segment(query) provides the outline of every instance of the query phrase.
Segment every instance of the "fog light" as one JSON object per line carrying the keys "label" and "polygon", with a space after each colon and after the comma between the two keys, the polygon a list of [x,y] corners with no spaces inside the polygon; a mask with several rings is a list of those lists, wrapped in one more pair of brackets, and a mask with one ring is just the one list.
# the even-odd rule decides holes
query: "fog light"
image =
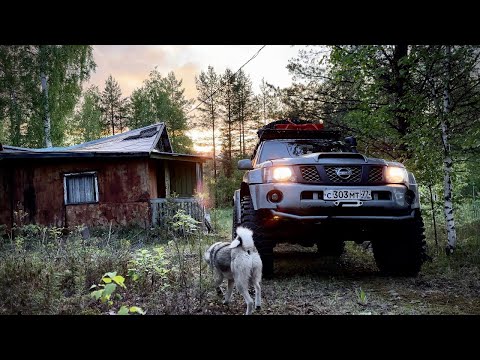
{"label": "fog light", "polygon": [[271,190],[271,191],[267,193],[267,200],[271,202],[276,203],[280,202],[283,198],[283,195],[281,191],[277,190]]}

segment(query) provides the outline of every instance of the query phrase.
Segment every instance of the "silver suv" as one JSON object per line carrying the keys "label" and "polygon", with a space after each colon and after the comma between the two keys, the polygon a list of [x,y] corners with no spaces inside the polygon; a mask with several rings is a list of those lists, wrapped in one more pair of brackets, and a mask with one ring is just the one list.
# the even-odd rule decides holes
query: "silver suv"
{"label": "silver suv", "polygon": [[403,164],[365,156],[356,151],[356,141],[352,136],[342,140],[339,132],[323,130],[322,125],[302,120],[280,120],[269,124],[258,131],[259,140],[251,158],[238,161],[238,168],[246,171],[240,187],[234,194],[233,231],[239,224],[254,230],[254,239],[263,261],[264,276],[272,276],[274,267],[273,249],[277,243],[286,242],[310,246],[316,244],[320,255],[339,256],[344,252],[344,241],[371,242],[377,265],[382,272],[397,275],[417,275],[426,257],[426,248],[423,221],[421,217],[418,188],[414,175],[405,168]]}

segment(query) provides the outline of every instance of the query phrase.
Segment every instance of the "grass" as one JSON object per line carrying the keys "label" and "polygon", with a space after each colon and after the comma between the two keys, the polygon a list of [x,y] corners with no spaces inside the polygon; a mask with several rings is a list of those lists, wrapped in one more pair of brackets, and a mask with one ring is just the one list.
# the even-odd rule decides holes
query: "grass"
{"label": "grass", "polygon": [[212,209],[211,213],[211,217],[214,230],[220,236],[227,239],[231,237],[232,225],[232,208],[221,208],[217,209]]}
{"label": "grass", "polygon": [[[55,230],[32,226],[18,229],[16,239],[5,236],[0,246],[0,314],[104,314],[115,313],[123,306],[139,306],[149,314],[243,314],[246,308],[243,299],[235,290],[231,305],[224,306],[214,290],[212,273],[203,260],[203,252],[212,242],[230,240],[232,209],[215,209],[210,216],[216,233],[210,234],[196,233],[191,235],[179,236],[167,231],[118,228],[92,231],[90,239],[83,239],[78,231],[67,234]],[[453,256],[446,256],[442,245],[436,248],[431,229],[427,226],[428,250],[432,260],[426,263],[417,277],[396,278],[383,276],[378,272],[371,249],[348,242],[345,253],[336,264],[317,256],[315,247],[307,248],[296,245],[280,244],[275,249],[275,278],[262,281],[263,308],[253,314],[357,314],[366,315],[389,314],[480,314],[480,222],[472,222],[458,227],[458,246]],[[114,270],[125,278],[126,289],[118,287],[110,305],[97,301],[90,296],[90,285],[100,284],[103,275]],[[130,271],[135,268],[139,277],[135,282]],[[446,242],[442,236],[441,245]]]}

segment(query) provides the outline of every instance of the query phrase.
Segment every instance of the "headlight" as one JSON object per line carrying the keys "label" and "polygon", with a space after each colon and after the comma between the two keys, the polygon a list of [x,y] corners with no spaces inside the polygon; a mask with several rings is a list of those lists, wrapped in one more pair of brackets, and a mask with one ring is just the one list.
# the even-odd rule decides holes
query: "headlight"
{"label": "headlight", "polygon": [[388,166],[387,168],[386,166],[385,178],[387,183],[406,183],[408,179],[408,177],[406,169],[404,168],[393,166]]}
{"label": "headlight", "polygon": [[265,168],[265,181],[268,182],[285,182],[289,181],[291,182],[296,180],[294,174],[294,173],[291,167],[283,166],[281,167],[273,167]]}

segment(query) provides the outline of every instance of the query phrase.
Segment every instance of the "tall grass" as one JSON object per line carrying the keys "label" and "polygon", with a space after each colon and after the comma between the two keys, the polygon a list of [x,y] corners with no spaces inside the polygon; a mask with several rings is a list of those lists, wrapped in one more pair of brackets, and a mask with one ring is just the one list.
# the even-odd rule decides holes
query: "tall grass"
{"label": "tall grass", "polygon": [[[1,238],[0,249],[0,314],[93,314],[116,313],[121,306],[138,306],[152,314],[172,314],[195,313],[200,312],[208,291],[208,284],[213,283],[202,254],[212,240],[207,238],[199,231],[193,231],[180,235],[155,229],[147,231],[140,229],[106,229],[92,231],[92,236],[87,239],[82,238],[80,230],[66,234],[61,229],[26,226],[15,229],[15,234]],[[125,277],[126,289],[117,289],[114,304],[110,308],[105,304],[101,304],[90,296],[90,287],[95,284],[99,284],[104,274],[113,271]]]}
{"label": "tall grass", "polygon": [[222,208],[212,209],[211,214],[212,224],[215,231],[220,236],[227,239],[231,239],[232,229],[232,214],[233,210],[231,206],[230,208]]}

